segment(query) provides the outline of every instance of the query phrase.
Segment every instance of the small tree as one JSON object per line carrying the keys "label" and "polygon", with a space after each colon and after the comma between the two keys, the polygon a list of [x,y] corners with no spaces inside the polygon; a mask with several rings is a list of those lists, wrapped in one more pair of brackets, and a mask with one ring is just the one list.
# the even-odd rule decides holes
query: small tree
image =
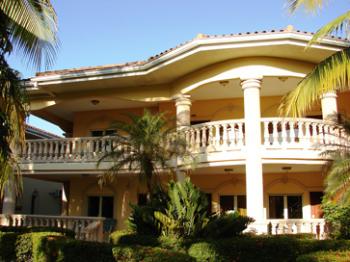
{"label": "small tree", "polygon": [[[327,175],[325,181],[325,201],[333,200],[338,203],[344,205],[350,205],[350,147],[347,141],[344,143],[338,143],[326,145],[327,149],[322,154],[329,157],[331,160],[328,165],[326,169]],[[350,119],[341,116],[340,123],[335,116],[333,121],[335,125],[337,125],[338,130],[343,130],[345,137],[350,137]]]}
{"label": "small tree", "polygon": [[187,178],[184,182],[170,182],[168,190],[169,201],[165,212],[156,211],[154,214],[155,218],[161,223],[162,233],[164,235],[172,235],[184,237],[190,237],[197,236],[209,220],[207,213],[208,204],[206,196]]}
{"label": "small tree", "polygon": [[113,165],[106,173],[99,177],[99,182],[101,186],[109,180],[113,180],[115,176],[121,172],[130,172],[137,173],[141,181],[145,182],[149,193],[151,194],[156,186],[161,186],[157,175],[161,172],[174,171],[176,157],[181,157],[185,159],[192,157],[186,149],[186,142],[170,125],[163,113],[152,114],[150,111],[146,110],[142,116],[131,114],[127,114],[127,121],[121,121],[115,122],[112,126],[116,131],[114,144],[111,151],[106,153],[98,162],[98,167],[104,161],[113,161]]}

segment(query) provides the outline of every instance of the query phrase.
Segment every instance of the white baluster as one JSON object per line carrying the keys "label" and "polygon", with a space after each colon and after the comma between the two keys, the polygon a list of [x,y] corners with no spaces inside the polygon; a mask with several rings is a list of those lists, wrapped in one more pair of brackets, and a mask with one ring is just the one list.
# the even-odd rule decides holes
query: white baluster
{"label": "white baluster", "polygon": [[286,129],[287,121],[282,120],[280,123],[281,125],[281,142],[282,146],[286,146],[288,142],[287,130]]}
{"label": "white baluster", "polygon": [[273,128],[272,139],[273,137],[273,142],[272,144],[276,146],[277,144],[278,146],[279,140],[278,125],[278,121],[273,120],[272,122]]}
{"label": "white baluster", "polygon": [[224,148],[227,148],[228,144],[228,130],[227,125],[226,123],[222,125],[223,129],[223,137],[222,139]]}
{"label": "white baluster", "polygon": [[269,127],[269,123],[268,121],[264,121],[263,123],[264,127],[264,135],[263,133],[264,139],[264,144],[265,146],[269,146],[270,144],[270,140]]}
{"label": "white baluster", "polygon": [[200,129],[201,131],[201,135],[202,133],[201,140],[201,145],[203,150],[205,150],[205,149],[207,145],[207,137],[206,126],[204,126]]}
{"label": "white baluster", "polygon": [[238,138],[239,136],[238,142],[238,146],[243,146],[245,144],[244,139],[243,124],[243,122],[239,122],[238,125]]}
{"label": "white baluster", "polygon": [[295,144],[296,140],[296,133],[295,122],[293,121],[289,121],[290,137],[290,142],[293,146]]}

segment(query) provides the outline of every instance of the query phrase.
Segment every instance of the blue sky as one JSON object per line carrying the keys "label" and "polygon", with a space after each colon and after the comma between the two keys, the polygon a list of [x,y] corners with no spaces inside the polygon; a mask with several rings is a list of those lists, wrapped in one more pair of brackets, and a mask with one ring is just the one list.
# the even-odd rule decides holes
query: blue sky
{"label": "blue sky", "polygon": [[[58,16],[59,24],[59,36],[61,45],[56,63],[50,70],[87,66],[99,65],[147,59],[148,57],[193,38],[199,33],[210,34],[224,34],[285,28],[289,24],[300,30],[313,32],[328,21],[348,10],[350,1],[331,1],[318,14],[311,14],[301,10],[293,15],[289,14],[286,0],[248,0],[244,1],[230,0],[191,0],[180,0],[174,1],[162,0],[131,0],[125,1],[103,0],[96,1],[88,0],[52,0]],[[34,76],[36,70],[28,67],[17,54],[13,53],[9,60],[12,67],[20,71],[24,77]],[[31,116],[28,123],[61,135],[60,129]]]}

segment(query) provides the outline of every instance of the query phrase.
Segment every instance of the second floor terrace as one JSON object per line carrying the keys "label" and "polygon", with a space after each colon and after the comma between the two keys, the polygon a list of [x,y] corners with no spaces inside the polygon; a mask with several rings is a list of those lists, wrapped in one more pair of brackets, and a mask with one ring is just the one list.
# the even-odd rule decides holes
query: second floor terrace
{"label": "second floor terrace", "polygon": [[[306,163],[323,163],[328,157],[321,154],[325,149],[330,149],[332,145],[339,145],[350,146],[350,139],[343,130],[332,124],[318,119],[302,118],[275,118],[260,118],[261,142],[255,151],[260,151],[264,163],[278,163],[282,161]],[[20,154],[23,171],[28,172],[58,170],[74,171],[96,169],[96,163],[102,156],[118,145],[114,136],[103,136],[101,137],[83,137],[48,139],[26,140],[26,146]],[[244,119],[233,119],[229,120],[208,122],[189,126],[179,131],[185,139],[189,151],[196,157],[199,166],[235,164],[243,165],[246,157],[246,127]],[[110,167],[108,161],[101,164],[101,170]]]}

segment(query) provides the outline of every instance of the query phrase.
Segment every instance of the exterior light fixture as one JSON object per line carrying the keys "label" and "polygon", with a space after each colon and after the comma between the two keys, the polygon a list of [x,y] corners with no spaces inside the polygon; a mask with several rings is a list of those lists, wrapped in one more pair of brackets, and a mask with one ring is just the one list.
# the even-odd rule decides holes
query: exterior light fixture
{"label": "exterior light fixture", "polygon": [[224,81],[219,81],[219,84],[224,87],[226,87],[229,83],[229,81],[227,80],[222,80]]}
{"label": "exterior light fixture", "polygon": [[94,99],[90,101],[91,103],[92,104],[96,106],[97,105],[101,102],[100,101],[96,99]]}
{"label": "exterior light fixture", "polygon": [[284,166],[281,168],[282,170],[287,172],[291,170],[293,168],[290,166]]}
{"label": "exterior light fixture", "polygon": [[284,82],[289,78],[286,76],[281,76],[277,78],[279,79],[279,80],[283,82]]}

